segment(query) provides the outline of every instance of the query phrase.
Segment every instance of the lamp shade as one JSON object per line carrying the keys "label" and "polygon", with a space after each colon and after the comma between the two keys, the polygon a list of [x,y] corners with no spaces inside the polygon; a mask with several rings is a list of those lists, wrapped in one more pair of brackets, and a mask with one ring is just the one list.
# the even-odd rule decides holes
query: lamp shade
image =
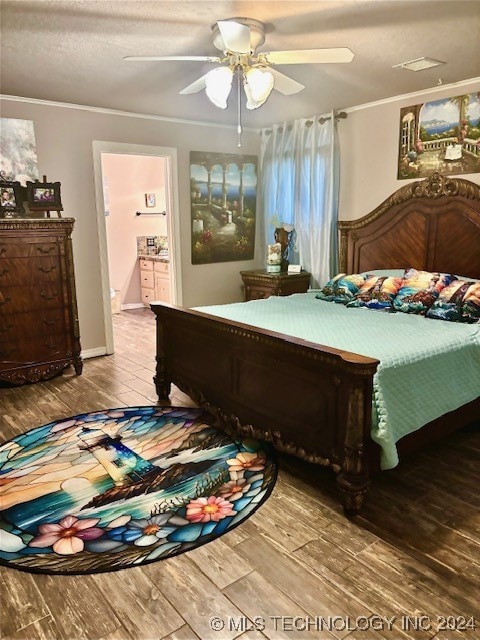
{"label": "lamp shade", "polygon": [[247,103],[246,105],[248,109],[255,109],[264,104],[274,87],[274,76],[267,70],[261,69],[257,67],[251,67],[244,75],[244,88],[247,99]]}
{"label": "lamp shade", "polygon": [[206,93],[211,102],[216,106],[222,109],[227,109],[227,99],[231,91],[233,76],[233,72],[230,67],[222,66],[214,69],[205,75],[205,81]]}

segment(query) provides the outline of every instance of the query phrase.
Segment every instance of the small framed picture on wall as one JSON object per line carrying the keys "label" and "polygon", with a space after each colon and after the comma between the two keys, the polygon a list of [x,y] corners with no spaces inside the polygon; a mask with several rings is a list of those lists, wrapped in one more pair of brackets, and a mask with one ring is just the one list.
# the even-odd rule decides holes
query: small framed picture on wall
{"label": "small framed picture on wall", "polygon": [[156,197],[155,193],[146,193],[145,196],[145,206],[151,208],[156,206]]}

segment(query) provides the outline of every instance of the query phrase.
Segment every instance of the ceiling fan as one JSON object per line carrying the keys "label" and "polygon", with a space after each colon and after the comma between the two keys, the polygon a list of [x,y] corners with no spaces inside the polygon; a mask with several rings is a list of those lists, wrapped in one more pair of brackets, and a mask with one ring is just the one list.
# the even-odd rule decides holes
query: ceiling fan
{"label": "ceiling fan", "polygon": [[295,94],[305,88],[302,84],[273,68],[277,65],[332,63],[349,63],[355,56],[349,48],[334,48],[265,52],[256,53],[256,49],[265,43],[265,29],[263,23],[257,20],[248,18],[232,18],[217,21],[213,26],[213,45],[224,53],[223,57],[213,56],[128,56],[123,59],[130,61],[193,61],[217,63],[219,65],[180,91],[182,95],[197,93],[205,88],[208,98],[218,107],[225,110],[235,74],[238,79],[239,87],[242,80],[247,100],[247,109],[255,109],[264,104],[273,89],[285,95]]}

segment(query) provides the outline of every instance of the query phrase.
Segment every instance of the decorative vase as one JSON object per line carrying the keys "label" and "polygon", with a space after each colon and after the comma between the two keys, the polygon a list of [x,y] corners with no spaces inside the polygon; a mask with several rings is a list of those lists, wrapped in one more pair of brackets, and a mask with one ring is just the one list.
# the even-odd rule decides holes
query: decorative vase
{"label": "decorative vase", "polygon": [[274,243],[276,244],[267,245],[267,272],[272,273],[281,272],[282,252],[282,248],[280,243]]}

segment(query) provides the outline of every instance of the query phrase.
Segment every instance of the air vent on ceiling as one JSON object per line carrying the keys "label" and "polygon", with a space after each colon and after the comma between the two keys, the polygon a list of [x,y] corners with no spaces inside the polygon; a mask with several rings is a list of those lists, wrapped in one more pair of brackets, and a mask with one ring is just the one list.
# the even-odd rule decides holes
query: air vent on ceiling
{"label": "air vent on ceiling", "polygon": [[392,68],[401,68],[413,71],[415,72],[438,66],[445,64],[444,62],[429,58],[425,57],[420,58],[398,64],[392,66]]}

